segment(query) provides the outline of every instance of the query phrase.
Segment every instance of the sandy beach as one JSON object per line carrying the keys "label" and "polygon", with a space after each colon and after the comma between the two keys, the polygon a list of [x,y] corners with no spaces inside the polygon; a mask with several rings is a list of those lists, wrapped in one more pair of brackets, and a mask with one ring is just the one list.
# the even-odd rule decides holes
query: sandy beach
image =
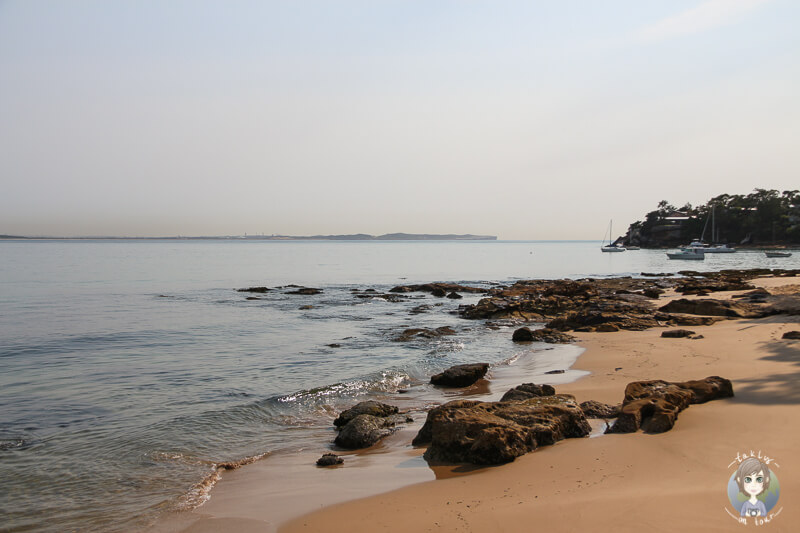
{"label": "sandy beach", "polygon": [[[681,413],[673,430],[657,435],[638,433],[565,440],[526,455],[509,464],[481,469],[476,473],[419,483],[397,490],[326,507],[283,524],[279,532],[519,531],[542,527],[550,531],[674,531],[729,531],[742,527],[756,527],[752,519],[745,525],[737,522],[726,492],[728,480],[737,466],[737,455],[754,452],[772,458],[771,467],[780,480],[780,498],[768,523],[759,524],[776,531],[795,531],[800,517],[800,504],[792,499],[800,490],[800,468],[795,457],[800,433],[800,386],[800,341],[780,339],[784,332],[799,329],[797,315],[779,315],[760,319],[725,320],[710,326],[689,327],[704,338],[661,338],[662,329],[577,334],[578,344],[586,349],[573,367],[592,373],[576,382],[556,386],[557,392],[572,394],[580,401],[620,402],[628,382],[652,379],[682,381],[716,375],[731,379],[736,397],[692,406]],[[237,531],[270,531],[271,525],[253,509],[243,510],[241,501],[217,502],[218,511],[198,510],[205,517],[183,529],[188,532]],[[752,281],[774,292],[797,293],[795,278],[760,278]],[[736,293],[714,293],[713,298],[724,298]],[[313,489],[297,498],[313,497]],[[397,471],[385,471],[384,476],[395,476]]]}

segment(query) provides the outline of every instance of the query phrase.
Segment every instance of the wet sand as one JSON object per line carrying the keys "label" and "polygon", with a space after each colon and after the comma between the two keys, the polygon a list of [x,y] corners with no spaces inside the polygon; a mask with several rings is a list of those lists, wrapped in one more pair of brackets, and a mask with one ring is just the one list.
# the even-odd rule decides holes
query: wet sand
{"label": "wet sand", "polygon": [[[480,469],[470,475],[458,475],[460,468],[435,471],[439,479],[364,498],[332,505],[282,524],[280,533],[310,532],[519,531],[542,528],[552,531],[730,531],[743,526],[733,516],[725,489],[738,453],[754,451],[775,458],[774,470],[781,484],[781,497],[772,513],[781,512],[763,527],[776,531],[795,531],[800,518],[800,462],[796,457],[800,436],[800,341],[781,340],[783,332],[800,329],[798,316],[780,315],[764,319],[723,321],[711,326],[686,328],[703,335],[703,339],[661,338],[662,329],[632,332],[578,334],[579,345],[587,349],[572,368],[592,373],[574,382],[557,385],[557,392],[574,394],[579,401],[592,399],[610,403],[620,402],[627,382],[648,379],[682,381],[718,375],[732,380],[736,397],[692,406],[681,413],[673,431],[658,435],[626,434],[567,440],[535,451],[507,465]],[[320,495],[313,479],[326,473],[306,468],[311,473],[269,473],[266,467],[260,480],[248,474],[251,485],[238,484],[237,493],[248,492],[247,500],[223,497],[220,489],[183,530],[189,532],[236,531],[268,532],[283,521],[258,509],[257,500],[269,498],[265,486],[280,482],[279,476],[309,475],[309,489],[299,491],[294,497],[305,502]],[[423,465],[419,450],[407,448],[409,470],[432,473]],[[795,278],[764,278],[754,282],[771,290],[792,283]],[[391,467],[371,479],[396,479],[402,469]],[[348,482],[333,490],[341,502],[348,499]],[[237,483],[235,471],[220,483]],[[410,439],[413,428],[392,438]],[[369,486],[374,494],[386,488],[377,483]],[[713,293],[712,298],[730,297],[725,293]],[[256,464],[241,471],[255,473]]]}

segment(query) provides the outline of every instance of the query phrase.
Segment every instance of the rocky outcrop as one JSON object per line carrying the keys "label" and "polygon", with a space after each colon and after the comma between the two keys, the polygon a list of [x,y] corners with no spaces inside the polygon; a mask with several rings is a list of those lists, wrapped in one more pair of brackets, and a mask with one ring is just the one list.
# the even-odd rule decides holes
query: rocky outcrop
{"label": "rocky outcrop", "polygon": [[633,382],[628,384],[618,418],[606,433],[630,433],[641,429],[649,433],[660,433],[672,429],[679,413],[693,403],[702,403],[715,399],[734,396],[730,380],[716,376],[712,376],[701,380],[674,383],[658,380]]}
{"label": "rocky outcrop", "polygon": [[397,337],[394,340],[398,342],[404,342],[419,338],[430,339],[437,338],[443,336],[451,336],[456,334],[455,330],[448,326],[445,326],[434,329],[422,328],[410,328],[405,330]]}
{"label": "rocky outcrop", "polygon": [[524,383],[512,389],[511,389],[504,394],[500,401],[523,401],[534,397],[551,396],[555,395],[555,389],[551,385],[545,384],[539,385],[531,383]]}
{"label": "rocky outcrop", "polygon": [[565,438],[575,438],[587,436],[590,432],[590,427],[574,398],[569,395],[556,395],[529,399],[518,402],[497,402],[453,401],[431,410],[425,423],[414,440],[415,445],[430,444],[424,455],[428,461],[454,463],[493,464],[506,463],[541,446],[552,444]]}
{"label": "rocky outcrop", "polygon": [[489,367],[489,363],[477,363],[473,364],[465,364],[452,366],[443,372],[435,375],[430,378],[430,383],[438,386],[451,387],[465,387],[471,385],[485,376]]}
{"label": "rocky outcrop", "polygon": [[658,309],[659,311],[671,313],[679,313],[695,315],[718,316],[738,318],[755,318],[763,315],[737,302],[727,300],[709,299],[676,299]]}
{"label": "rocky outcrop", "polygon": [[[476,293],[484,293],[488,290],[484,288],[465,286],[452,283],[428,283],[426,284],[404,285],[393,287],[390,292],[396,293],[423,292],[432,293],[436,291],[438,295],[444,296],[449,292]],[[440,293],[444,290],[444,294]]]}
{"label": "rocky outcrop", "polygon": [[580,403],[580,407],[587,418],[610,419],[615,418],[619,416],[621,405],[611,405],[592,400],[588,400]]}
{"label": "rocky outcrop", "polygon": [[304,287],[293,291],[287,291],[286,294],[295,295],[316,295],[322,293],[322,289]]}
{"label": "rocky outcrop", "polygon": [[267,287],[260,286],[258,287],[252,287],[240,289],[237,290],[237,292],[264,293],[268,292],[272,290]]}
{"label": "rocky outcrop", "polygon": [[377,417],[367,414],[359,414],[342,427],[335,439],[335,444],[346,449],[357,449],[370,447],[393,432],[394,421],[386,418]]}
{"label": "rocky outcrop", "polygon": [[362,414],[366,414],[377,417],[383,418],[398,414],[398,407],[371,400],[361,402],[350,408],[342,412],[333,422],[334,426],[338,428],[347,424],[357,416]]}
{"label": "rocky outcrop", "polygon": [[782,335],[782,339],[796,340],[800,339],[800,331],[788,331],[790,332],[786,332]]}
{"label": "rocky outcrop", "polygon": [[334,466],[339,465],[344,463],[344,459],[337,455],[333,453],[325,453],[316,461],[316,465],[321,467]]}

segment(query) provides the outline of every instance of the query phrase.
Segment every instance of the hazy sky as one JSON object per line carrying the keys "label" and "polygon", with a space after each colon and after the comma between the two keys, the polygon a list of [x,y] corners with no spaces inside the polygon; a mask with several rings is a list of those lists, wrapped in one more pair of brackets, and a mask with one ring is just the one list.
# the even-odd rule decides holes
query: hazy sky
{"label": "hazy sky", "polygon": [[246,1],[0,0],[0,234],[49,235],[181,235],[367,233],[405,232],[494,234],[505,239],[601,239],[611,217],[620,231],[665,199],[675,204],[701,203],[720,193],[749,193],[755,188],[800,189],[800,3],[794,0],[530,1]]}

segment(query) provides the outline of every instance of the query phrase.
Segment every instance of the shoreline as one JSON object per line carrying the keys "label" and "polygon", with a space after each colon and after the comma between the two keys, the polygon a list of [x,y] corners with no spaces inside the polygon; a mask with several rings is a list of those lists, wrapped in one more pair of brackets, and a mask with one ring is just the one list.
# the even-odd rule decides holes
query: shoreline
{"label": "shoreline", "polygon": [[[279,532],[316,531],[375,531],[459,530],[514,531],[527,527],[532,520],[540,521],[556,531],[573,531],[581,526],[596,529],[599,524],[618,530],[640,530],[643,524],[659,531],[659,524],[706,531],[727,530],[736,524],[725,512],[728,456],[753,448],[783,459],[784,471],[778,471],[783,492],[799,489],[800,471],[792,471],[790,443],[798,439],[798,430],[787,426],[796,414],[800,396],[788,378],[800,360],[800,347],[796,341],[779,341],[781,332],[797,328],[796,317],[781,315],[766,318],[730,320],[691,328],[706,337],[702,339],[661,339],[661,328],[610,333],[574,333],[584,350],[570,369],[591,372],[580,380],[557,385],[557,392],[576,395],[578,402],[591,399],[607,403],[620,402],[626,383],[643,379],[690,380],[718,374],[733,381],[736,397],[693,406],[681,414],[674,429],[661,435],[628,434],[562,441],[539,449],[505,465],[472,469],[473,475],[453,477],[446,472],[459,469],[436,467],[436,482],[414,482],[400,489],[374,494],[381,487],[371,487],[372,496],[326,505],[320,510],[278,524]],[[192,533],[231,530],[270,531],[275,529],[233,501],[223,501],[214,490],[215,509],[200,507],[195,513],[205,516],[180,530]],[[787,531],[800,514],[788,505],[771,527]],[[759,286],[789,285],[795,278],[759,278],[752,281]],[[409,461],[425,466],[420,449],[409,448]],[[743,416],[765,423],[738,427],[736,422]],[[305,466],[312,480],[324,473]],[[254,481],[246,490],[258,492],[258,481]],[[732,293],[714,293],[715,298],[729,298]],[[663,295],[663,302],[679,296]],[[763,349],[773,350],[763,358]],[[389,476],[397,473],[391,470],[382,473]]]}

